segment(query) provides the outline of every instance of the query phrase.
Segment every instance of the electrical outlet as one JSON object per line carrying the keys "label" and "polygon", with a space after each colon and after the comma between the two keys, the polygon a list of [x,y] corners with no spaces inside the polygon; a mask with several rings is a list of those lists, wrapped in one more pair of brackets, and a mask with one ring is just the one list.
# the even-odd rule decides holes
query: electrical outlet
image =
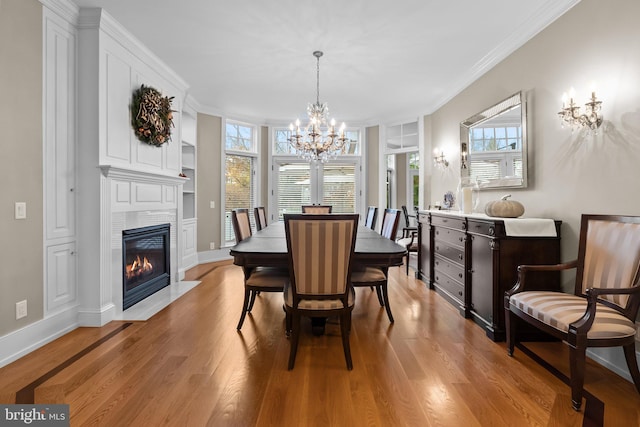
{"label": "electrical outlet", "polygon": [[211,250],[215,250],[215,244],[214,242],[210,242],[210,248]]}
{"label": "electrical outlet", "polygon": [[27,316],[27,300],[23,300],[16,303],[16,320],[19,319],[23,318]]}
{"label": "electrical outlet", "polygon": [[210,207],[211,209],[215,209],[215,201],[210,201]]}

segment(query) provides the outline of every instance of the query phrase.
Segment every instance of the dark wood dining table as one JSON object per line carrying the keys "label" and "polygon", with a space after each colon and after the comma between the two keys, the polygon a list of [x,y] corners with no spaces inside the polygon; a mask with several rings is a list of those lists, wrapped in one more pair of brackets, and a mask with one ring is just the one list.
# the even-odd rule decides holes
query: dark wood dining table
{"label": "dark wood dining table", "polygon": [[[285,233],[283,222],[276,222],[255,233],[250,237],[237,244],[230,249],[230,254],[234,259],[234,264],[250,270],[256,267],[287,267],[288,263]],[[389,239],[385,238],[375,231],[360,225],[357,230],[354,260],[356,266],[368,266],[387,267],[403,265],[403,258],[406,253],[406,248]]]}

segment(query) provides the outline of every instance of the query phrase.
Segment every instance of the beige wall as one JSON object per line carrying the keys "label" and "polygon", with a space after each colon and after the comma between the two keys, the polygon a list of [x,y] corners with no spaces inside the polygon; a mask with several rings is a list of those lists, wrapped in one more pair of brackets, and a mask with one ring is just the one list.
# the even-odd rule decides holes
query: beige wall
{"label": "beige wall", "polygon": [[262,126],[260,129],[260,136],[259,140],[261,157],[260,158],[260,166],[259,170],[260,176],[259,178],[260,182],[260,193],[255,206],[264,206],[266,211],[267,217],[269,217],[268,200],[268,187],[270,168],[270,159],[268,155],[269,144],[268,135],[269,130],[268,126]]}
{"label": "beige wall", "polygon": [[[43,318],[43,211],[42,92],[42,7],[37,0],[0,0],[0,92],[3,100],[0,104],[0,128],[2,132],[2,190],[0,194],[0,234],[2,242],[0,246],[0,336]],[[28,303],[28,317],[15,321],[15,302],[25,299]],[[19,201],[27,203],[27,220],[14,220],[14,203]]]}
{"label": "beige wall", "polygon": [[380,206],[379,195],[378,191],[379,175],[379,126],[373,126],[366,129],[366,199],[364,202],[364,206]]}
{"label": "beige wall", "polygon": [[[562,257],[565,262],[576,258],[580,216],[584,213],[607,213],[640,215],[640,59],[638,52],[640,44],[640,2],[636,0],[583,0],[571,10],[437,111],[430,116],[431,131],[426,137],[425,152],[430,153],[432,146],[445,146],[449,152],[458,151],[447,173],[433,172],[430,198],[440,198],[446,190],[456,190],[459,165],[459,122],[522,89],[528,98],[529,149],[529,189],[481,192],[481,206],[508,193],[525,205],[527,217],[548,217],[562,220]],[[577,100],[581,105],[588,100],[590,83],[595,80],[597,85],[597,95],[603,102],[604,126],[599,136],[586,136],[561,128],[556,114],[561,107],[561,95],[572,86],[576,89]],[[621,351],[598,348],[597,354],[612,365],[625,366]],[[574,277],[564,275],[564,287],[569,288]]]}
{"label": "beige wall", "polygon": [[[223,208],[221,198],[221,134],[222,118],[198,112],[197,123],[197,166],[198,176],[196,193],[198,198],[197,215],[198,221],[197,252],[210,251],[210,242],[214,242],[217,250],[221,242],[221,209]],[[210,208],[210,201],[215,201],[215,209]]]}

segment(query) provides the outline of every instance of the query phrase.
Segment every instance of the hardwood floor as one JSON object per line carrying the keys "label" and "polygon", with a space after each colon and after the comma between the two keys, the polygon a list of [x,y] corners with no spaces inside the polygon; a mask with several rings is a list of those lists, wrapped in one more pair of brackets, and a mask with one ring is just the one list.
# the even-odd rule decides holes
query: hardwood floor
{"label": "hardwood floor", "polygon": [[[284,317],[281,294],[260,294],[240,333],[235,330],[242,304],[242,272],[238,266],[225,263],[199,266],[188,272],[187,280],[202,280],[201,284],[146,322],[113,322],[101,328],[79,328],[0,370],[0,402],[69,403],[72,425],[141,426],[301,426],[521,426],[640,425],[640,397],[630,382],[592,362],[588,363],[585,388],[590,395],[579,414],[571,409],[569,387],[519,347],[513,359],[507,356],[504,343],[493,343],[476,324],[461,317],[455,309],[422,283],[404,274],[404,267],[392,268],[389,289],[395,323],[391,325],[375,294],[366,288],[358,289],[352,324],[351,345],[354,371],[346,370],[338,324],[330,319],[324,336],[312,336],[309,321],[304,323],[294,371],[286,371],[290,343],[284,334]],[[563,375],[568,373],[567,353],[562,343],[525,343],[526,348],[541,356]]]}

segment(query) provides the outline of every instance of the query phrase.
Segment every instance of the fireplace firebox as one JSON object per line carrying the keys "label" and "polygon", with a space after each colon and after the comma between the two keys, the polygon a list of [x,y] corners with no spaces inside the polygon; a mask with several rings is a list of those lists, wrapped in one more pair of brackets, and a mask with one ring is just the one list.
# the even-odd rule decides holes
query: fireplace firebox
{"label": "fireplace firebox", "polygon": [[123,311],[170,284],[170,223],[127,230],[122,230],[123,266]]}

